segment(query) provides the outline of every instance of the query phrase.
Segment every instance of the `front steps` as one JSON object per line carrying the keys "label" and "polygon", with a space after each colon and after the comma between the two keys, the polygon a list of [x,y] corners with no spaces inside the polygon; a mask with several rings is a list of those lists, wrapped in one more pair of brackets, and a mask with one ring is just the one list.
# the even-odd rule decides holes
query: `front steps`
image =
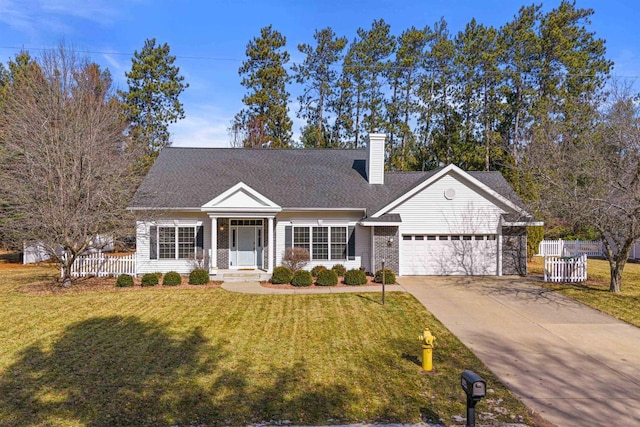
{"label": "front steps", "polygon": [[213,281],[236,282],[253,282],[266,281],[271,278],[271,274],[267,273],[262,270],[219,270],[214,274],[210,274],[210,279]]}

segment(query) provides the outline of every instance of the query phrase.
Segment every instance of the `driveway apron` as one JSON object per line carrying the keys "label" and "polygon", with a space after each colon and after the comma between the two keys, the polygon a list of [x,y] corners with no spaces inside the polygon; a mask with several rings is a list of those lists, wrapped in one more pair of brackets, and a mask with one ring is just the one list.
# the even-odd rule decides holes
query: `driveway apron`
{"label": "driveway apron", "polygon": [[549,421],[559,426],[640,426],[640,329],[627,324],[519,277],[398,277],[399,284],[412,294],[490,368],[492,372],[530,408]]}

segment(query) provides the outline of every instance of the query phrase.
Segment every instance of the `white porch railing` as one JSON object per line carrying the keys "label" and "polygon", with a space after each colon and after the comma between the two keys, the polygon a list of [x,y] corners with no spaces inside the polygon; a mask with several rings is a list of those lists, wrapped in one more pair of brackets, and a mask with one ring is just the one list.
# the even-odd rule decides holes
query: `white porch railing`
{"label": "white porch railing", "polygon": [[136,253],[125,256],[110,256],[100,252],[94,253],[78,256],[74,262],[71,269],[71,276],[76,277],[96,276],[100,277],[115,276],[122,274],[127,274],[135,276],[137,271],[136,266]]}
{"label": "white porch railing", "polygon": [[[583,255],[590,257],[604,257],[604,248],[601,241],[561,240],[543,240],[539,245],[538,256],[552,256],[561,257]],[[629,257],[631,259],[638,259],[640,256],[640,242],[636,242],[632,247]]]}
{"label": "white porch railing", "polygon": [[551,256],[545,256],[544,263],[544,282],[556,282],[571,283],[582,282],[587,279],[587,255],[585,254],[579,256],[567,258]]}

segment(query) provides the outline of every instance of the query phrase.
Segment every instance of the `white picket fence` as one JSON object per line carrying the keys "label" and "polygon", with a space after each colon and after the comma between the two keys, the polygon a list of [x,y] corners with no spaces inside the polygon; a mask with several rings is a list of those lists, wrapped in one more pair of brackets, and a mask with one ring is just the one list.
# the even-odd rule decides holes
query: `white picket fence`
{"label": "white picket fence", "polygon": [[[561,240],[544,240],[539,243],[538,256],[545,256],[564,257],[581,255],[585,255],[589,257],[604,257],[604,248],[601,241]],[[636,242],[633,246],[629,258],[632,259],[638,259],[640,256],[640,242]]]}
{"label": "white picket fence", "polygon": [[586,281],[587,277],[587,254],[583,254],[576,257],[567,257],[545,256],[544,263],[544,282],[550,282],[574,283]]}
{"label": "white picket fence", "polygon": [[101,252],[97,252],[77,257],[72,266],[70,274],[74,277],[99,276],[98,277],[116,276],[122,274],[136,275],[136,253],[125,256],[111,256]]}

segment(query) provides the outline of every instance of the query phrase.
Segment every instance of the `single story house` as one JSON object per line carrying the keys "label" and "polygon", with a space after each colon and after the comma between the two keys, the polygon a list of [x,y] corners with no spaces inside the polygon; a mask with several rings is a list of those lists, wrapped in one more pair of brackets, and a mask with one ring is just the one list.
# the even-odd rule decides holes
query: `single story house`
{"label": "single story house", "polygon": [[499,172],[466,172],[453,165],[425,172],[390,172],[384,170],[385,134],[370,134],[367,149],[322,149],[164,148],[137,191],[130,205],[137,217],[137,273],[175,271],[187,274],[193,267],[195,258],[203,259],[213,278],[235,270],[253,270],[270,273],[281,263],[286,247],[307,248],[311,259],[307,267],[343,264],[347,269],[358,268],[374,273],[383,264],[400,275],[501,275],[526,273],[526,226],[535,222],[511,187]]}

